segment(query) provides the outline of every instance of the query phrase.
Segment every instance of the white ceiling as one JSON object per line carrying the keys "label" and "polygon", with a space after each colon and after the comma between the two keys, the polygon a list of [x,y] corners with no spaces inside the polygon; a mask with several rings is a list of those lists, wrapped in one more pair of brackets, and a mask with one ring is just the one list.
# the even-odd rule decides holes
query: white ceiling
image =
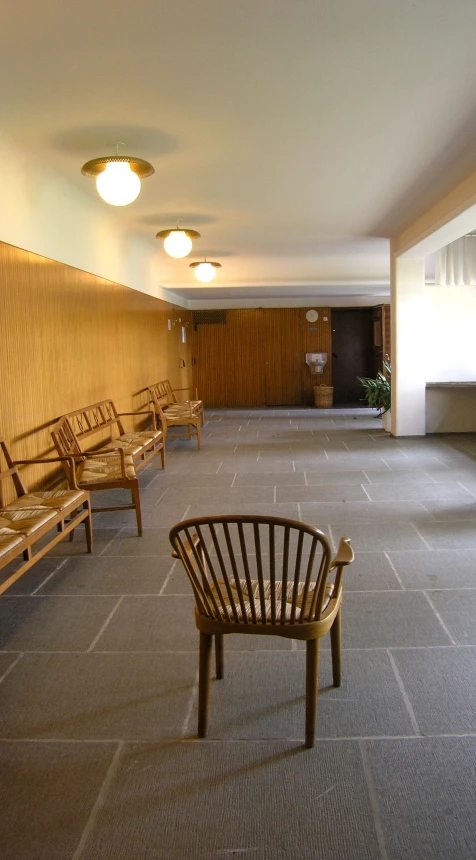
{"label": "white ceiling", "polygon": [[[80,175],[81,165],[88,159],[114,152],[117,140],[127,143],[126,153],[152,161],[156,175],[144,181],[140,198],[115,214],[129,229],[149,238],[160,259],[160,284],[196,306],[382,302],[389,296],[389,238],[476,168],[476,3],[472,0],[263,0],[134,0],[84,0],[80,2],[3,0],[0,61],[2,88],[0,125],[20,147],[95,196],[94,182]],[[155,237],[157,231],[177,222],[200,231],[202,237],[187,260],[171,260]],[[223,264],[213,285],[199,286],[187,263],[207,257]]]}

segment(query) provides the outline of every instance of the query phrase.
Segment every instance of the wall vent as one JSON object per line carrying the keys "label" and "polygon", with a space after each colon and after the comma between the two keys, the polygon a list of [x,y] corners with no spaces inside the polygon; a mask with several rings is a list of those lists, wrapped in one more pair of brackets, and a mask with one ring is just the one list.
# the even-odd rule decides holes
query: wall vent
{"label": "wall vent", "polygon": [[226,310],[195,310],[191,312],[195,331],[199,325],[208,324],[226,324]]}

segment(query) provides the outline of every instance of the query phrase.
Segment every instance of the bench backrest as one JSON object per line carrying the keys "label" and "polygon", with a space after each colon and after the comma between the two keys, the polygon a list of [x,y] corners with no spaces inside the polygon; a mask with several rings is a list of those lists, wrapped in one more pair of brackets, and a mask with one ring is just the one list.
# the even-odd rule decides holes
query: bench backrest
{"label": "bench backrest", "polygon": [[147,387],[151,395],[151,400],[153,399],[154,403],[160,403],[161,406],[166,406],[177,402],[177,399],[171,385],[170,380],[164,380]]}
{"label": "bench backrest", "polygon": [[153,409],[162,417],[162,409],[174,401],[169,401],[168,395],[163,392],[163,383],[160,382],[148,387],[149,397],[149,402]]}
{"label": "bench backrest", "polygon": [[0,438],[0,507],[3,507],[4,502],[3,487],[3,482],[11,478],[15,487],[17,497],[24,495],[27,491],[21,479],[18,469],[15,465],[9,452],[6,444],[3,438]]}
{"label": "bench backrest", "polygon": [[[69,413],[61,417],[51,431],[52,437],[56,448],[60,456],[72,456],[76,458],[84,458],[87,453],[84,449],[84,440],[93,435],[112,427],[117,427],[117,436],[125,433],[123,425],[112,400],[105,400],[92,405]],[[69,465],[65,463],[65,469]]]}

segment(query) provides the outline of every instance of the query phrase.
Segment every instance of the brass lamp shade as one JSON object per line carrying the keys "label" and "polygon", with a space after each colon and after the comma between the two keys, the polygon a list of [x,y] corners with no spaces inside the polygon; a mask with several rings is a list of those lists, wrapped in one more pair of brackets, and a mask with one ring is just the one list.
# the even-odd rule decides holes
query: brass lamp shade
{"label": "brass lamp shade", "polygon": [[154,174],[155,170],[153,166],[145,160],[133,157],[118,155],[111,155],[93,159],[85,163],[80,170],[82,174],[89,177],[96,178],[105,170],[108,163],[115,162],[128,163],[132,172],[136,174],[141,179],[148,177]]}
{"label": "brass lamp shade", "polygon": [[195,239],[200,238],[200,233],[194,230],[181,228],[182,227],[177,227],[159,231],[156,235],[157,239],[165,240],[167,238],[173,233],[178,231],[183,233],[187,236],[192,240]]}

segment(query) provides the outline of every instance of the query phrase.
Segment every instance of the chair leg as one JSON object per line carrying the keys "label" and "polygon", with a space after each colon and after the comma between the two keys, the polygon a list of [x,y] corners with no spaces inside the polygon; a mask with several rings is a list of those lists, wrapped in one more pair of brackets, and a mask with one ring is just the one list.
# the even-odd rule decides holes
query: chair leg
{"label": "chair leg", "polygon": [[199,686],[198,709],[198,737],[205,737],[207,732],[209,707],[210,689],[210,670],[212,646],[212,634],[208,634],[200,632],[199,665]]}
{"label": "chair leg", "polygon": [[215,634],[215,647],[216,669],[216,678],[221,680],[224,676],[224,638],[223,634]]}
{"label": "chair leg", "polygon": [[305,745],[308,749],[314,746],[316,728],[317,710],[318,681],[319,653],[320,639],[312,639],[306,641],[306,713],[305,736]]}
{"label": "chair leg", "polygon": [[197,450],[200,450],[201,445],[200,428],[200,422],[197,418],[196,426],[195,424],[196,429],[197,441]]}
{"label": "chair leg", "polygon": [[93,548],[93,542],[92,519],[90,505],[87,501],[82,506],[89,511],[89,515],[84,522],[86,535],[87,547],[88,553],[91,553]]}
{"label": "chair leg", "polygon": [[131,493],[132,499],[136,512],[137,527],[139,536],[142,536],[142,523],[141,508],[139,486],[138,480],[135,480],[131,488]]}
{"label": "chair leg", "polygon": [[333,678],[333,683],[335,687],[339,687],[341,684],[341,607],[340,607],[330,631],[332,662]]}

